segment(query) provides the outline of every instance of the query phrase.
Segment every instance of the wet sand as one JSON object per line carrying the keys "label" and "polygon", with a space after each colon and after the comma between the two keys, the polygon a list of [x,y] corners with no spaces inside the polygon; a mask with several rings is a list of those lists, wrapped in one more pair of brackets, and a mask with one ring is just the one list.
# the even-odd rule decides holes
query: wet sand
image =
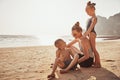
{"label": "wet sand", "polygon": [[[47,76],[51,71],[50,65],[53,61],[54,63],[55,53],[55,47],[51,46],[39,46],[35,47],[27,47],[9,48],[0,48],[0,80],[47,80]],[[101,58],[102,68],[81,68],[80,70],[76,71],[70,71],[69,73],[65,74],[60,74],[58,69],[56,72],[56,76],[57,75],[55,79],[52,80],[120,80],[120,40],[115,40],[117,41],[109,41],[101,42],[97,43],[97,48],[100,54]]]}

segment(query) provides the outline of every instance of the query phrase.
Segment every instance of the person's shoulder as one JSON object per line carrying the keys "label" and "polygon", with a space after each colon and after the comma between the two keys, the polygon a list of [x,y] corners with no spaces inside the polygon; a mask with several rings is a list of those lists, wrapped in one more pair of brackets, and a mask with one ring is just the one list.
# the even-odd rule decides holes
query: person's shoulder
{"label": "person's shoulder", "polygon": [[58,49],[57,48],[56,53],[60,53],[60,51],[62,50]]}
{"label": "person's shoulder", "polygon": [[74,39],[74,41],[79,42],[80,40],[81,39],[78,38]]}
{"label": "person's shoulder", "polygon": [[58,48],[56,51],[56,57],[59,57],[60,55],[60,50]]}
{"label": "person's shoulder", "polygon": [[70,54],[71,52],[71,48],[66,48],[67,54]]}
{"label": "person's shoulder", "polygon": [[92,19],[92,21],[97,21],[97,16],[94,16]]}
{"label": "person's shoulder", "polygon": [[79,39],[82,41],[86,40],[86,37],[83,36]]}
{"label": "person's shoulder", "polygon": [[65,48],[66,51],[70,51],[72,49],[69,48]]}
{"label": "person's shoulder", "polygon": [[88,41],[88,38],[86,37],[82,37],[81,39],[81,43],[84,44]]}

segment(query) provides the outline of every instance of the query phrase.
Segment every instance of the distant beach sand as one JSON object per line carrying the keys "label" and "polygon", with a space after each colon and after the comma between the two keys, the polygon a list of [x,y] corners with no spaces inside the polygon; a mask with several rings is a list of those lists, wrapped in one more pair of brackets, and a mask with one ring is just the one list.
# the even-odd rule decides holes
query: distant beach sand
{"label": "distant beach sand", "polygon": [[[39,46],[37,47],[25,47],[7,48],[0,48],[0,80],[47,80],[47,75],[51,72],[50,65],[50,64],[54,62],[55,54],[55,50],[56,50],[54,46],[43,46],[39,47]],[[112,41],[98,42],[97,44],[97,48],[100,54],[101,58],[102,68],[81,68],[80,70],[76,71],[71,71],[68,73],[64,74],[60,74],[58,70],[56,71],[56,75],[57,75],[55,79],[52,80],[120,80],[120,40],[115,40],[117,41]]]}

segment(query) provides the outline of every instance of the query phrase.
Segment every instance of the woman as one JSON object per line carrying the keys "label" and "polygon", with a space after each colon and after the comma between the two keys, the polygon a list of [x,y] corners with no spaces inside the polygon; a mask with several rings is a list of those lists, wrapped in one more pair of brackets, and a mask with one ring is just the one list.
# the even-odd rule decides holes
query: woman
{"label": "woman", "polygon": [[81,67],[91,67],[93,63],[94,55],[93,56],[91,46],[89,40],[85,37],[83,37],[82,33],[82,29],[79,25],[79,22],[77,22],[72,28],[72,34],[75,39],[70,43],[67,45],[69,48],[73,46],[72,45],[78,42],[81,50],[83,53],[83,54],[76,53],[76,55],[74,55],[74,57],[72,61],[68,67],[67,68],[60,71],[61,73],[65,73],[69,71],[70,69],[71,68],[77,64],[75,63],[79,63]]}
{"label": "woman", "polygon": [[91,3],[90,0],[87,4],[86,9],[86,13],[90,16],[92,17],[89,19],[86,32],[84,34],[85,37],[88,36],[90,41],[91,46],[95,56],[95,60],[94,67],[100,68],[101,67],[99,54],[97,50],[96,49],[96,40],[95,42],[96,38],[96,33],[94,29],[97,22],[97,18],[95,12],[95,3]]}

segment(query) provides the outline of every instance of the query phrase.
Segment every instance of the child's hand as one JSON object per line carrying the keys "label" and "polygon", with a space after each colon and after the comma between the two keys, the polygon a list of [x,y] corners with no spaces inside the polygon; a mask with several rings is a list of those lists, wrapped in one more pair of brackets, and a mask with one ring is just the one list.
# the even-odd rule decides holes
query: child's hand
{"label": "child's hand", "polygon": [[86,31],[83,35],[84,37],[88,36],[88,33]]}
{"label": "child's hand", "polygon": [[78,58],[78,63],[80,63],[80,60]]}

